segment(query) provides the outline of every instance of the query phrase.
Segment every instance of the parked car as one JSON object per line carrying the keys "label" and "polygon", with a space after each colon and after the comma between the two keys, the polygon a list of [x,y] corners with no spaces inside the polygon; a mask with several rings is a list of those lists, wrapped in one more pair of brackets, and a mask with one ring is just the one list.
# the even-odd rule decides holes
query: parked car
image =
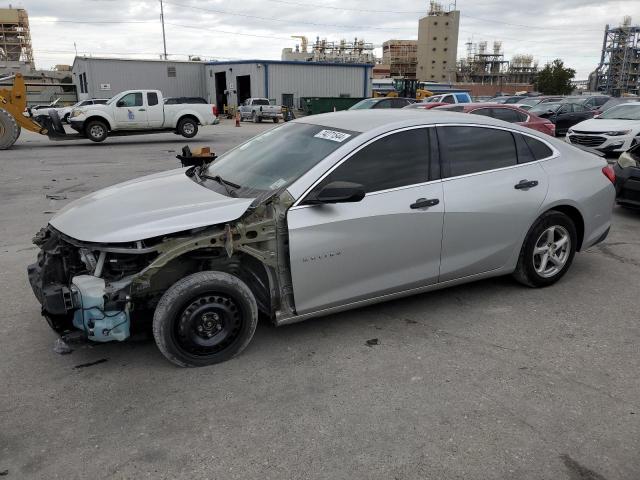
{"label": "parked car", "polygon": [[254,122],[260,122],[264,119],[271,120],[276,123],[283,119],[282,106],[271,105],[268,99],[264,98],[248,98],[239,108],[240,116],[240,120],[250,120]]}
{"label": "parked car", "polygon": [[625,103],[629,103],[636,102],[640,101],[640,97],[611,97],[607,102],[600,106],[593,109],[595,115],[599,115],[605,111],[617,105]]}
{"label": "parked car", "polygon": [[619,105],[609,109],[596,117],[577,124],[569,129],[566,140],[568,142],[594,148],[605,153],[619,153],[627,150],[640,141],[640,102],[632,102]]}
{"label": "parked car", "polygon": [[366,98],[351,106],[348,110],[384,109],[397,108],[402,108],[412,104],[416,103],[416,99],[401,97],[379,97],[377,98]]}
{"label": "parked car", "polygon": [[544,103],[555,102],[559,102],[563,100],[563,96],[539,96],[535,97],[527,97],[515,103],[516,106],[523,109],[528,110],[537,105]]}
{"label": "parked car", "polygon": [[524,99],[533,98],[523,95],[516,95],[514,96],[499,96],[491,99],[486,103],[503,104],[514,104]]}
{"label": "parked car", "polygon": [[84,134],[87,138],[95,142],[101,142],[111,135],[125,135],[173,131],[187,138],[192,138],[198,133],[198,125],[211,125],[217,123],[214,105],[193,104],[164,105],[162,94],[159,90],[130,90],[117,94],[103,105],[94,104],[74,109],[70,114],[69,123],[73,129]]}
{"label": "parked car", "polygon": [[87,100],[82,100],[73,105],[64,107],[60,107],[56,109],[59,117],[63,122],[68,123],[71,112],[75,109],[82,107],[93,105],[102,105],[106,104],[109,99],[85,99]]}
{"label": "parked car", "polygon": [[575,103],[583,106],[591,110],[595,110],[609,101],[612,97],[605,95],[586,95],[582,96],[573,96],[565,97],[563,101],[570,103]]}
{"label": "parked car", "polygon": [[164,105],[171,104],[208,104],[205,98],[199,97],[169,97],[164,99]]}
{"label": "parked car", "polygon": [[36,262],[28,267],[29,281],[50,325],[57,331],[81,330],[92,341],[125,340],[152,313],[154,337],[160,350],[173,364],[199,367],[227,360],[245,349],[255,332],[259,311],[278,326],[352,308],[489,277],[512,274],[530,288],[552,286],[568,271],[576,251],[587,249],[607,237],[615,195],[611,169],[603,159],[538,132],[491,118],[438,111],[405,113],[390,109],[382,111],[348,111],[303,117],[262,133],[203,167],[192,167],[159,173],[104,189],[72,202],[58,212],[33,240],[41,249]]}
{"label": "parked car", "polygon": [[486,116],[527,127],[555,137],[555,125],[549,120],[538,117],[520,108],[515,104],[508,105],[502,104],[470,103],[470,104],[447,106],[440,106],[435,109],[442,110],[460,112]]}
{"label": "parked car", "polygon": [[640,140],[620,156],[614,167],[616,177],[615,184],[617,195],[617,203],[628,208],[640,209]]}
{"label": "parked car", "polygon": [[565,135],[570,127],[585,120],[593,117],[593,111],[582,105],[574,103],[568,103],[564,102],[554,102],[542,103],[535,106],[528,110],[530,113],[539,117],[548,119],[556,125],[556,135],[561,136]]}
{"label": "parked car", "polygon": [[409,108],[430,109],[445,105],[460,104],[466,104],[472,102],[472,100],[469,94],[465,92],[456,92],[458,93],[443,94],[431,96],[424,100],[403,108]]}

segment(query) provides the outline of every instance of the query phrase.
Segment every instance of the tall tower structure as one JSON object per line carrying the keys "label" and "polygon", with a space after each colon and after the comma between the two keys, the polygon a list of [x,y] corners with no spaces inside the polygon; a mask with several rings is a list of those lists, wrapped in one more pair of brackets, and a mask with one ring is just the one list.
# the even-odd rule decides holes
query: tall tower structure
{"label": "tall tower structure", "polygon": [[615,28],[606,24],[600,63],[597,68],[595,74],[596,90],[615,96],[626,94],[640,94],[640,26],[632,26],[631,17],[626,16],[621,25]]}
{"label": "tall tower structure", "polygon": [[7,62],[26,63],[33,69],[34,63],[28,17],[27,11],[23,9],[3,8],[0,11],[0,61]]}
{"label": "tall tower structure", "polygon": [[432,0],[428,14],[419,20],[417,55],[417,77],[419,81],[440,82],[455,81],[460,14],[459,10],[445,10],[440,3]]}

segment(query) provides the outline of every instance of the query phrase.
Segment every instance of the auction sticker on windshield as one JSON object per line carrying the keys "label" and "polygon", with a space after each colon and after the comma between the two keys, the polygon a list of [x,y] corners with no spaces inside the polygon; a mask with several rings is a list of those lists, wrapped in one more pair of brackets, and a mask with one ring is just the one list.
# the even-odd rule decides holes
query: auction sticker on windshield
{"label": "auction sticker on windshield", "polygon": [[352,135],[346,133],[332,130],[328,130],[324,129],[326,130],[322,130],[313,137],[318,138],[329,140],[340,143],[344,141]]}

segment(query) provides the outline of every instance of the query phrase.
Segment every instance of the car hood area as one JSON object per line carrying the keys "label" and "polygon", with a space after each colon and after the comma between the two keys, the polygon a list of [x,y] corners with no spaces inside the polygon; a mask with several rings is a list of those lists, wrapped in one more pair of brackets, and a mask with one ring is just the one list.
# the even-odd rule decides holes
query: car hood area
{"label": "car hood area", "polygon": [[139,178],[100,190],[70,203],[50,220],[51,226],[68,236],[81,241],[103,243],[114,243],[131,242],[236,220],[244,214],[254,199],[250,198],[233,198],[214,192],[195,182],[185,174],[186,169],[182,168]]}
{"label": "car hood area", "polygon": [[603,119],[589,119],[573,126],[571,130],[585,132],[600,132],[619,131],[640,128],[640,121],[629,120]]}

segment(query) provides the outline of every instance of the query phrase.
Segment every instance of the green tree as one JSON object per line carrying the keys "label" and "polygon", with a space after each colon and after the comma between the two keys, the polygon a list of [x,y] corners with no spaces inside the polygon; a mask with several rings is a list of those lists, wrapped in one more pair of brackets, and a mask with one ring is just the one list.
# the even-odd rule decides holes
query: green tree
{"label": "green tree", "polygon": [[571,81],[575,76],[575,70],[564,66],[562,59],[557,59],[550,63],[547,63],[543,69],[538,73],[535,85],[537,91],[547,95],[567,95],[571,93],[573,89],[571,85]]}

